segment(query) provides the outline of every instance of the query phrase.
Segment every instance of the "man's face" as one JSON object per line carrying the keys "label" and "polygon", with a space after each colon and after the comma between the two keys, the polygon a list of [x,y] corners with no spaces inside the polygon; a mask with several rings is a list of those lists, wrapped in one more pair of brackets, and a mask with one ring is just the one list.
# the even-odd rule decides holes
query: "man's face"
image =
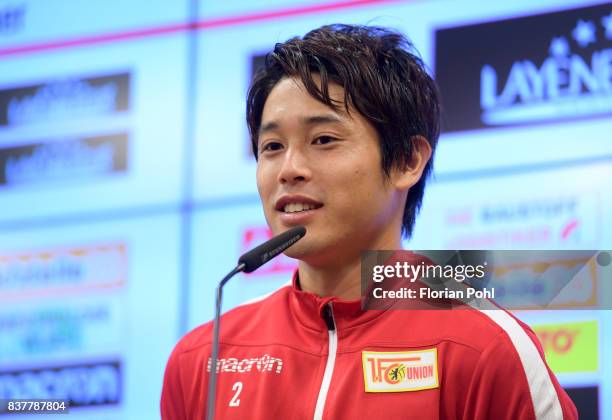
{"label": "man's face", "polygon": [[[298,79],[284,78],[271,90],[263,110],[258,146],[257,184],[267,221],[275,235],[299,224],[307,228],[307,235],[287,251],[287,255],[315,265],[324,265],[354,258],[364,249],[382,249],[386,244],[390,247],[389,237],[398,237],[406,194],[393,187],[393,182],[384,178],[381,167],[381,155],[377,132],[367,120],[352,108],[350,114],[345,112],[344,105],[336,112],[309,95]],[[330,98],[342,103],[344,96],[343,88],[336,84],[329,83]]]}

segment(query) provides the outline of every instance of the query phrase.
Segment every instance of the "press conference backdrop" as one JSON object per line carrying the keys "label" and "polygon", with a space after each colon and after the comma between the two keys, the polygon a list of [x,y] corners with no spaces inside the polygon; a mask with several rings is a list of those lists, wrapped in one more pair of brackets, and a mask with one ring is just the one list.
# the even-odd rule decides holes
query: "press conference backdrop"
{"label": "press conference backdrop", "polygon": [[[241,253],[269,237],[254,184],[255,166],[244,121],[245,95],[250,79],[273,44],[330,22],[373,24],[398,28],[411,38],[440,84],[444,106],[443,129],[431,182],[412,239],[404,245],[413,249],[612,249],[612,187],[612,4],[594,1],[554,0],[499,2],[446,0],[398,1],[160,1],[0,0],[0,396],[45,396],[45,389],[65,389],[72,402],[71,418],[96,419],[157,418],[164,366],[172,347],[183,334],[213,317],[213,288]],[[586,418],[612,418],[612,316],[609,311],[567,309],[556,311],[519,313],[540,335],[549,363]],[[225,310],[288,282],[296,263],[284,255],[251,275],[239,275],[227,286]],[[517,300],[538,293],[538,288],[522,287],[511,291]]]}

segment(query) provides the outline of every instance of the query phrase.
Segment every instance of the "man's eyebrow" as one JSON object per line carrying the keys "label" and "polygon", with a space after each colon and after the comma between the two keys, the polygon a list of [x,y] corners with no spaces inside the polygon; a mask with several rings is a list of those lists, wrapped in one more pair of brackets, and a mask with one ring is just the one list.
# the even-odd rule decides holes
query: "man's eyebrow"
{"label": "man's eyebrow", "polygon": [[275,121],[271,121],[261,125],[259,131],[259,135],[261,135],[267,132],[275,130],[279,128],[279,124]]}
{"label": "man's eyebrow", "polygon": [[[322,114],[320,115],[314,115],[301,117],[300,121],[302,125],[309,126],[320,124],[337,123],[341,124],[345,122],[343,118],[340,117],[335,114]],[[259,130],[259,135],[263,134],[263,133],[279,129],[280,125],[278,122],[273,120],[262,124]]]}
{"label": "man's eyebrow", "polygon": [[309,116],[301,118],[302,124],[307,125],[312,125],[330,123],[342,123],[345,121],[338,116],[334,114],[324,114],[318,115]]}

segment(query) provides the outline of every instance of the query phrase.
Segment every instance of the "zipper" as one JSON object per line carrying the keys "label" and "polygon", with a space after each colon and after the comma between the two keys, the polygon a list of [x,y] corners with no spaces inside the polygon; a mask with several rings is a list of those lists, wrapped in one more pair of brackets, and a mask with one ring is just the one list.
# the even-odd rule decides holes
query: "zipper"
{"label": "zipper", "polygon": [[335,363],[337,348],[337,332],[333,315],[333,311],[331,302],[323,308],[323,317],[328,329],[329,341],[328,357],[321,385],[318,396],[313,419],[316,420],[322,420],[325,404],[331,381]]}

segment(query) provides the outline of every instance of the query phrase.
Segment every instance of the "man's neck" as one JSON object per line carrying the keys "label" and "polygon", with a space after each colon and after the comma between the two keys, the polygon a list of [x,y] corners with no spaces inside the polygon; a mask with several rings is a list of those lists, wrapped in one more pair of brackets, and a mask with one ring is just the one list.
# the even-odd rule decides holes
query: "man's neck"
{"label": "man's neck", "polygon": [[[361,254],[358,250],[345,248],[346,252],[342,255],[337,255],[333,260],[319,261],[315,264],[310,264],[303,260],[299,262],[299,269],[300,288],[306,292],[313,293],[318,296],[331,296],[346,300],[358,300],[361,296]],[[401,222],[403,212],[399,212],[388,224],[389,229],[383,234],[368,242],[360,241],[362,249],[379,250],[393,250],[402,248]]]}
{"label": "man's neck", "polygon": [[[361,296],[361,255],[358,253],[352,257],[336,259],[333,264],[315,266],[304,261],[299,261],[299,283],[302,290],[312,293],[322,297],[328,297],[332,296],[345,300],[358,300]],[[367,248],[373,250],[395,250],[401,248],[401,235],[398,227],[397,234],[387,237],[383,237],[371,243]]]}
{"label": "man's neck", "polygon": [[299,281],[301,289],[315,294],[319,296],[333,296],[345,300],[355,300],[359,299],[361,294],[360,279],[360,273],[361,267],[359,258],[351,264],[344,264],[343,266],[323,269],[315,268],[308,264],[302,261],[299,265]]}

